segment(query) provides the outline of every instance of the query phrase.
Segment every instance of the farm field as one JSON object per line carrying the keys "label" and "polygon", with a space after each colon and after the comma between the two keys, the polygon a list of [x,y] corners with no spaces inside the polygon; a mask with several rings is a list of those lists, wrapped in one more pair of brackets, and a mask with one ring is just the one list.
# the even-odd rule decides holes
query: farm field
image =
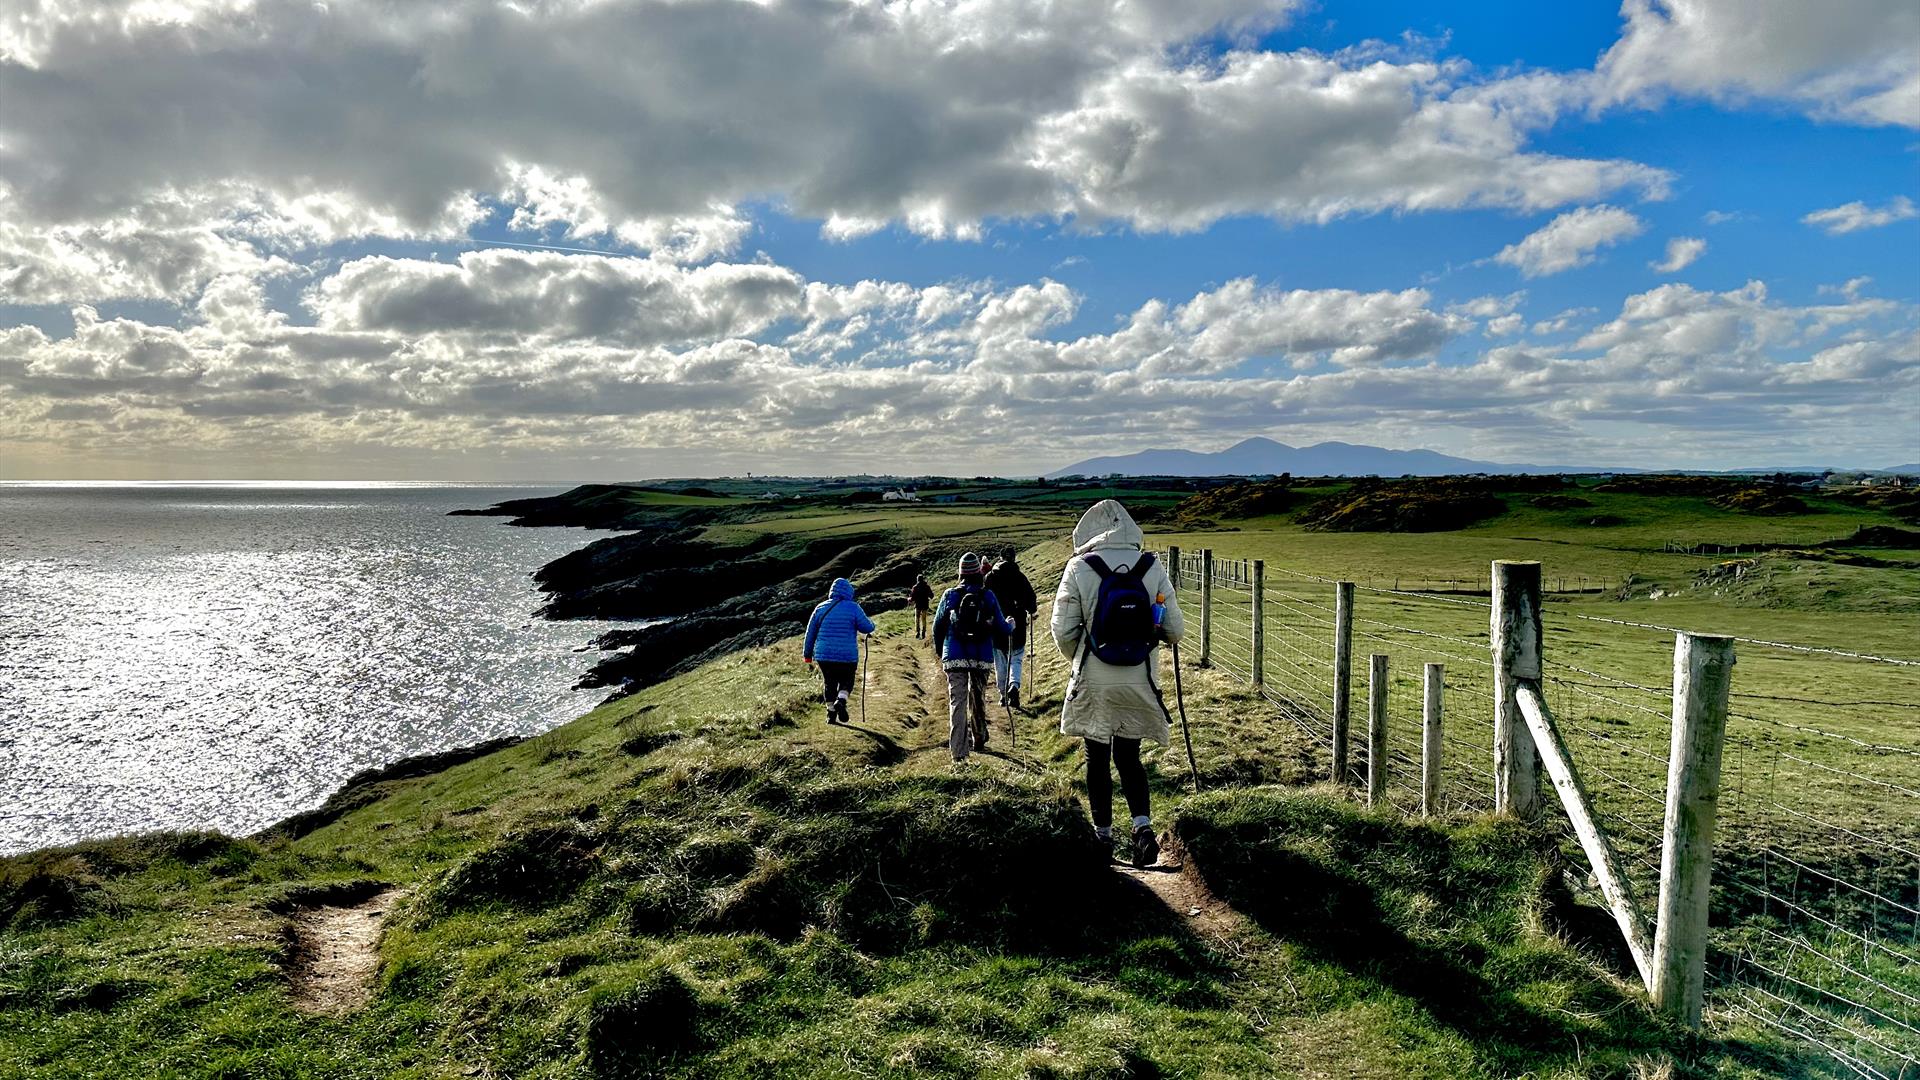
{"label": "farm field", "polygon": [[[1369,653],[1389,655],[1389,795],[1403,810],[1418,807],[1422,665],[1445,664],[1449,804],[1468,812],[1491,805],[1491,705],[1486,582],[1491,559],[1538,559],[1546,585],[1543,689],[1644,911],[1651,911],[1658,890],[1674,638],[1671,629],[1739,637],[1723,772],[1715,918],[1721,930],[1710,978],[1720,1010],[1753,1014],[1834,1046],[1836,1055],[1864,1054],[1864,1068],[1898,1069],[1917,1048],[1907,1025],[1920,980],[1920,901],[1920,571],[1910,551],[1874,551],[1864,565],[1847,565],[1847,546],[1735,558],[1676,554],[1670,544],[1811,544],[1901,522],[1857,510],[1755,522],[1685,499],[1624,496],[1606,501],[1611,513],[1636,524],[1588,529],[1532,510],[1503,515],[1477,528],[1420,535],[1308,532],[1284,516],[1232,523],[1233,529],[1155,534],[1155,544],[1213,550],[1216,565],[1214,662],[1245,677],[1251,652],[1250,559],[1264,560],[1266,691],[1307,733],[1324,741],[1330,728],[1335,579],[1355,581],[1355,732],[1363,732]],[[1357,771],[1367,767],[1363,743],[1352,757]],[[1193,567],[1186,586],[1190,604],[1199,579]],[[1570,866],[1585,866],[1570,843]]]}

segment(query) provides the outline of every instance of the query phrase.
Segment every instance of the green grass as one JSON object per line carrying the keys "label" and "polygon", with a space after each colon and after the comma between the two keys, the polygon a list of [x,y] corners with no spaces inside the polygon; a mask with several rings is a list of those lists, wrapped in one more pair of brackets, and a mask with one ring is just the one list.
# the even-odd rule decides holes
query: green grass
{"label": "green grass", "polygon": [[[1472,814],[1486,724],[1471,701],[1471,663],[1448,661],[1462,693],[1450,705],[1456,810],[1429,824],[1360,809],[1326,784],[1327,750],[1227,671],[1189,666],[1183,676],[1205,796],[1194,797],[1180,747],[1147,749],[1158,814],[1191,849],[1209,887],[1248,919],[1230,941],[1200,936],[1087,859],[1078,745],[1054,732],[1066,661],[1037,654],[1037,717],[966,773],[944,769],[944,690],[928,682],[902,612],[882,615],[863,727],[824,728],[793,642],[734,655],[604,707],[535,740],[414,780],[296,841],[173,835],[115,840],[0,861],[0,1076],[688,1076],[1483,1076],[1600,1077],[1841,1075],[1838,1065],[1788,1049],[1754,1028],[1721,1021],[1706,1040],[1673,1031],[1644,1007],[1594,908],[1563,887],[1557,834]],[[1528,542],[1629,568],[1678,592],[1661,600],[1556,599],[1548,623],[1550,657],[1657,688],[1672,645],[1660,635],[1568,619],[1578,611],[1894,650],[1908,615],[1847,613],[1907,587],[1875,571],[1806,607],[1688,588],[1703,560],[1602,546],[1530,509],[1477,530],[1417,537],[1305,534],[1281,519],[1171,539],[1334,578],[1373,564],[1459,572]],[[285,905],[323,885],[370,881],[401,886],[372,1005],[340,1020],[293,1012],[286,989]],[[1360,624],[1394,660],[1395,737],[1407,740],[1418,662],[1439,650],[1475,657],[1485,609],[1365,593]],[[1752,700],[1785,741],[1743,745],[1733,768],[1763,760],[1778,781],[1819,784],[1831,741],[1778,725],[1857,721],[1862,736],[1913,722],[1897,712]],[[1854,664],[1743,652],[1736,689],[1832,701],[1877,695]],[[1326,586],[1300,579],[1274,593],[1291,621],[1270,626],[1271,683],[1310,694]],[[1077,505],[1055,518],[916,507],[888,519],[931,536],[1065,534]],[[1635,750],[1664,751],[1653,719],[1561,688],[1549,692],[1557,712]],[[853,506],[753,524],[788,531],[870,528],[873,509]],[[1068,550],[1058,537],[1022,556],[1044,600]],[[1585,760],[1651,783],[1642,758],[1589,738]],[[1837,786],[1820,813],[1869,815]],[[1222,596],[1218,662],[1229,660],[1231,612]],[[1672,499],[1649,538],[1695,511]],[[1750,787],[1729,800],[1733,822],[1756,801]]]}
{"label": "green grass", "polygon": [[[1372,896],[1379,920],[1499,993],[1486,1019],[1467,1025],[1456,1002],[1402,970],[1321,947],[1339,919],[1309,896],[1296,908],[1251,903],[1248,935],[1228,950],[1155,913],[1087,855],[1073,744],[1032,723],[1019,753],[956,776],[939,766],[942,737],[908,697],[915,674],[894,664],[873,681],[875,713],[865,730],[826,729],[814,720],[810,679],[782,647],[738,655],[591,713],[549,735],[419,780],[293,843],[161,838],[101,842],[59,854],[84,900],[11,927],[0,950],[0,1075],[295,1076],[1272,1076],[1315,1070],[1364,1075],[1612,1077],[1674,1063],[1684,1075],[1769,1076],[1781,1051],[1759,1040],[1699,1045],[1666,1029],[1540,913],[1551,906],[1537,834],[1477,825],[1403,827],[1316,795],[1210,796],[1181,812],[1181,832],[1202,851],[1214,886],[1236,900],[1243,876],[1354,831],[1350,846],[1415,827],[1414,848],[1448,847],[1474,869],[1474,889],[1438,908],[1405,899],[1443,882],[1405,879],[1406,858],[1390,845],[1351,868],[1350,894]],[[374,1004],[342,1021],[303,1016],[288,1009],[277,904],[295,890],[367,879],[409,889],[388,931]],[[1195,670],[1189,694],[1207,780],[1251,785],[1304,778],[1314,754],[1229,680]],[[1156,786],[1170,809],[1186,780],[1179,755],[1154,751]],[[913,650],[898,613],[884,618],[886,649]],[[1042,700],[1058,702],[1059,659],[1042,668]]]}

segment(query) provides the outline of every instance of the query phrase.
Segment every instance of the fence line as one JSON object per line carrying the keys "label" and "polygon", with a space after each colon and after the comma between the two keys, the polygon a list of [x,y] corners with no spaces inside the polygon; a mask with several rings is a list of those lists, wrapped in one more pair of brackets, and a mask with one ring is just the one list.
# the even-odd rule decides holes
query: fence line
{"label": "fence line", "polygon": [[[1748,1023],[1797,1039],[1863,1078],[1911,1078],[1920,1066],[1920,732],[1872,710],[1920,707],[1920,661],[1844,648],[1734,636],[1743,651],[1727,711],[1704,967],[1706,1016],[1712,1023]],[[1556,602],[1541,611],[1548,635],[1536,687],[1588,785],[1592,817],[1617,849],[1625,890],[1649,913],[1659,883],[1673,756],[1667,738],[1674,710],[1672,667],[1676,627],[1569,611]],[[1366,653],[1388,653],[1385,804],[1414,815],[1422,809],[1422,664],[1445,662],[1445,723],[1434,738],[1441,751],[1442,814],[1491,809],[1493,676],[1488,599],[1399,588],[1352,582],[1355,724],[1348,734],[1347,776],[1364,778],[1372,764],[1365,736]],[[1305,734],[1330,749],[1334,722],[1338,580],[1267,564],[1259,617],[1264,656],[1256,690]],[[1212,557],[1211,666],[1253,685],[1254,621],[1252,560]],[[1189,551],[1175,567],[1177,588],[1199,592],[1205,558]]]}

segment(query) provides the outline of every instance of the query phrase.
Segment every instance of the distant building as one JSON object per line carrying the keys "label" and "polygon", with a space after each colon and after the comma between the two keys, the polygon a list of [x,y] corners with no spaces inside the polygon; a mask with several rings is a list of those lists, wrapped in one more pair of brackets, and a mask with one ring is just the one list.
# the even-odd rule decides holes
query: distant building
{"label": "distant building", "polygon": [[918,494],[911,490],[893,489],[884,492],[881,497],[883,501],[919,501]]}

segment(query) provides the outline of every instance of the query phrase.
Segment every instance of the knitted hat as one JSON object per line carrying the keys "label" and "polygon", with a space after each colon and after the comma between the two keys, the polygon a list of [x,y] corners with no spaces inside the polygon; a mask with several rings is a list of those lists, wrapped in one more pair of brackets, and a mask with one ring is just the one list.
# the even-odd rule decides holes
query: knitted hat
{"label": "knitted hat", "polygon": [[980,558],[976,553],[969,551],[960,558],[958,568],[959,576],[964,577],[977,575],[982,572]]}

